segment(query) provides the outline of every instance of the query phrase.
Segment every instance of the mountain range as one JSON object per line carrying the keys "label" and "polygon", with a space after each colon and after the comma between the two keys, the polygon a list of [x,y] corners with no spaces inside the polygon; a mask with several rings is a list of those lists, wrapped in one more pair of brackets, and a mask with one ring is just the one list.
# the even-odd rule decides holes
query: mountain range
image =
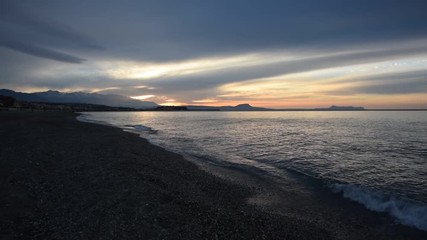
{"label": "mountain range", "polygon": [[142,101],[130,98],[125,96],[109,94],[107,95],[95,93],[75,92],[65,93],[51,90],[43,92],[28,93],[16,92],[12,90],[6,89],[0,89],[0,95],[12,97],[19,101],[31,102],[48,103],[79,103],[92,104],[103,105],[113,107],[126,107],[138,109],[153,109],[158,107],[157,103],[146,101]]}

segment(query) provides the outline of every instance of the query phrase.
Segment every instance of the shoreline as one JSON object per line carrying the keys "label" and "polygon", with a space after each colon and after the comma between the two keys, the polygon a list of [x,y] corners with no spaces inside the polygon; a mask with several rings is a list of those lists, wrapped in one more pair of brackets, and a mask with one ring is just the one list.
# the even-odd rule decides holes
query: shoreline
{"label": "shoreline", "polygon": [[[244,171],[208,166],[204,169],[176,154],[154,145],[133,133],[126,132],[119,128],[77,121],[74,113],[54,112],[0,112],[1,148],[0,189],[4,194],[0,201],[0,239],[46,239],[50,238],[71,239],[103,238],[108,239],[249,239],[361,239],[365,238],[390,239],[424,239],[426,235],[421,231],[398,225],[389,226],[389,217],[384,214],[370,212],[358,204],[343,200],[333,194],[329,194],[311,183],[305,183],[291,174],[288,182],[279,187],[267,179],[256,179]],[[339,215],[353,213],[347,208],[356,208],[361,214],[349,217]],[[307,188],[307,193],[294,194],[293,187]],[[377,217],[381,218],[380,224],[371,224]],[[246,187],[238,182],[251,183]],[[334,211],[337,206],[344,209]],[[233,180],[223,178],[232,176]]]}

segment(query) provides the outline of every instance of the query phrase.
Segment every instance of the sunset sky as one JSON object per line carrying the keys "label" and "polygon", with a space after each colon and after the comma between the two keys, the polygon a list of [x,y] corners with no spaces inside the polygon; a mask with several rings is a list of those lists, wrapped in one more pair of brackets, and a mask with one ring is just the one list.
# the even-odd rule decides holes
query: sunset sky
{"label": "sunset sky", "polygon": [[100,1],[76,0],[72,1],[38,0],[19,1],[0,0],[0,87],[26,92],[43,91],[47,90],[96,92],[106,94],[118,94],[161,104],[183,105],[235,105],[241,103],[249,103],[255,106],[279,108],[324,107],[331,105],[351,105],[372,108],[427,108],[427,1],[362,0],[352,1],[339,0],[333,1],[271,0],[267,1],[237,0],[170,0]]}

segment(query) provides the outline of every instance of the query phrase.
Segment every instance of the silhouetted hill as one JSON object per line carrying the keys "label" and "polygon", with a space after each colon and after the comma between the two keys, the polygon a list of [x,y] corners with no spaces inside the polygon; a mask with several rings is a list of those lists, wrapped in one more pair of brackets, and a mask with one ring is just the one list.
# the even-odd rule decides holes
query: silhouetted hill
{"label": "silhouetted hill", "polygon": [[204,111],[202,110],[209,111],[269,111],[273,110],[273,109],[258,107],[254,107],[249,104],[245,103],[246,104],[241,104],[234,106],[222,106],[218,107],[206,106],[187,106],[188,110],[199,111]]}
{"label": "silhouetted hill", "polygon": [[361,111],[365,110],[364,107],[345,106],[339,106],[333,105],[328,108],[316,108],[316,110],[320,110],[335,111]]}
{"label": "silhouetted hill", "polygon": [[76,92],[64,93],[58,91],[54,91],[50,90],[45,92],[27,93],[16,92],[8,89],[0,89],[0,95],[9,96],[14,98],[19,101],[32,102],[64,103],[79,103],[92,104],[103,105],[113,107],[124,107],[140,109],[153,109],[158,106],[156,103],[152,102],[136,100],[131,98],[119,95],[106,95],[95,93]]}
{"label": "silhouetted hill", "polygon": [[222,111],[266,111],[271,110],[271,109],[259,107],[254,107],[249,104],[248,104],[244,103],[246,104],[241,104],[234,106],[228,106],[220,107],[219,109]]}

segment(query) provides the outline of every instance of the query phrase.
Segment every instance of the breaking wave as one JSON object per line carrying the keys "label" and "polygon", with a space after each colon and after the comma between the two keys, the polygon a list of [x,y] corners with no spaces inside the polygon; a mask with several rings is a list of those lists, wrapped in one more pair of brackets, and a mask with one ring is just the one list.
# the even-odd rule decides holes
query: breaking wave
{"label": "breaking wave", "polygon": [[342,193],[344,197],[352,200],[364,205],[367,209],[379,212],[385,212],[393,216],[401,223],[405,225],[414,227],[427,232],[427,206],[421,203],[416,202],[387,195],[376,191],[370,190],[351,184],[334,183],[329,185],[333,192],[338,193]]}

